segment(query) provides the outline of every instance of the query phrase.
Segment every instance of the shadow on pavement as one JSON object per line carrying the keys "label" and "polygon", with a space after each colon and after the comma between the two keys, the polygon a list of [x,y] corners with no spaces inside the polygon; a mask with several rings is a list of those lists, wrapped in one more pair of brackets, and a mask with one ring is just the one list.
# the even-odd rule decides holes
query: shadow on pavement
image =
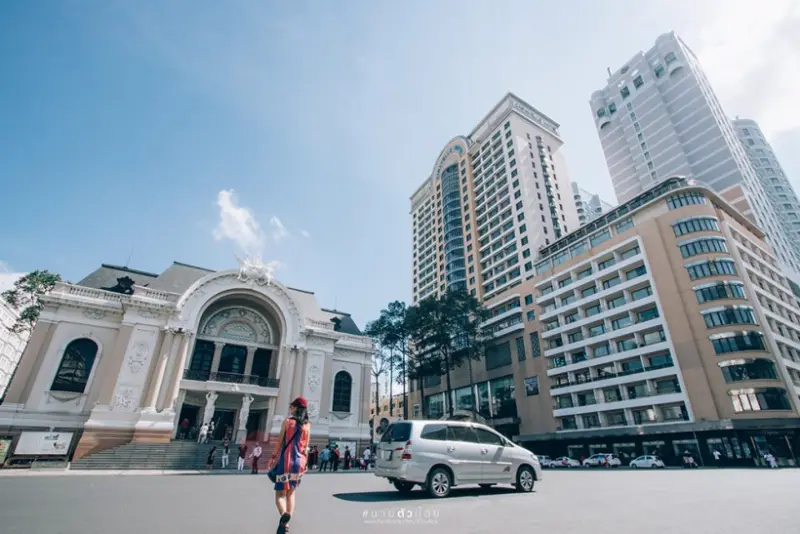
{"label": "shadow on pavement", "polygon": [[[431,498],[424,491],[420,490],[416,490],[409,493],[402,493],[394,491],[360,492],[334,494],[333,497],[344,501],[353,502],[394,502],[424,500]],[[468,487],[466,488],[454,488],[447,499],[491,495],[500,495],[516,493],[515,488],[511,487],[496,487],[484,489],[477,487]]]}

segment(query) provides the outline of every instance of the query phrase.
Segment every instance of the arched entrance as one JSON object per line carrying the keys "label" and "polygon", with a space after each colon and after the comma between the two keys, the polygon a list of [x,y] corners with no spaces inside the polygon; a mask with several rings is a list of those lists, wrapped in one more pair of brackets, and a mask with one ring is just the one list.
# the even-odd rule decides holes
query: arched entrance
{"label": "arched entrance", "polygon": [[280,384],[279,379],[281,363],[286,353],[285,346],[300,330],[298,310],[287,291],[277,283],[261,284],[253,281],[243,282],[232,272],[214,274],[200,281],[186,293],[179,303],[181,324],[196,332],[189,348],[181,379],[177,410],[175,436],[193,440],[204,423],[214,427],[209,439],[221,439],[227,435],[232,440],[266,440]]}

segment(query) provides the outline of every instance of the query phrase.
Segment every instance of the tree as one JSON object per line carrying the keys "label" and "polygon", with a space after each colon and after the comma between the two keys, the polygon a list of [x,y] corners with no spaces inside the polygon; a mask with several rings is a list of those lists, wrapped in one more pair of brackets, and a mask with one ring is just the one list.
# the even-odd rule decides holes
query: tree
{"label": "tree", "polygon": [[486,312],[475,298],[462,291],[449,291],[438,298],[429,298],[422,301],[408,311],[408,320],[409,332],[417,351],[417,357],[425,360],[418,371],[434,373],[438,370],[446,377],[445,400],[447,414],[453,415],[451,371],[465,362],[469,363],[470,379],[472,383],[472,361],[481,357],[485,347],[484,336],[480,325],[486,318]]}
{"label": "tree", "polygon": [[[485,355],[493,337],[480,325],[490,318],[490,312],[473,296],[463,291],[453,292],[449,295],[453,313],[456,317],[457,334],[456,339],[456,361],[462,363],[466,361],[468,365],[470,392],[471,391],[474,398],[474,389],[473,361],[480,361]],[[477,399],[472,398],[472,411],[477,413]]]}
{"label": "tree", "polygon": [[14,283],[14,288],[3,292],[1,296],[6,303],[18,312],[18,318],[10,330],[16,333],[31,333],[40,315],[43,305],[40,297],[50,292],[57,282],[61,281],[60,275],[44,270],[36,270],[22,277]]}
{"label": "tree", "polygon": [[[374,339],[389,352],[388,361],[388,369],[390,389],[390,397],[392,392],[392,385],[396,383],[401,384],[403,389],[403,418],[408,419],[407,376],[407,371],[409,347],[408,343],[409,339],[408,322],[407,316],[408,308],[404,302],[394,301],[381,311],[379,317],[367,325],[366,330],[367,334]],[[390,403],[390,415],[393,415],[393,403]]]}

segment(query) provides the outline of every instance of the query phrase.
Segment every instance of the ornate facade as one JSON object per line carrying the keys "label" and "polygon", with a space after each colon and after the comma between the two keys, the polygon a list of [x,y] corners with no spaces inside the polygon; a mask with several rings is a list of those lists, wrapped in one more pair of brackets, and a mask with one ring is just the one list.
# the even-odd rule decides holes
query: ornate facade
{"label": "ornate facade", "polygon": [[72,435],[69,449],[75,459],[94,451],[129,442],[166,442],[178,436],[180,423],[185,420],[195,427],[214,420],[218,439],[227,432],[233,439],[266,441],[277,434],[293,397],[302,395],[308,398],[313,442],[341,441],[360,442],[369,441],[371,341],[363,336],[347,314],[321,308],[312,293],[288,288],[272,279],[270,268],[243,262],[242,269],[216,272],[176,263],[159,275],[105,265],[76,285],[60,284],[44,299],[45,306],[0,410],[0,432],[16,436],[25,431],[61,432]]}

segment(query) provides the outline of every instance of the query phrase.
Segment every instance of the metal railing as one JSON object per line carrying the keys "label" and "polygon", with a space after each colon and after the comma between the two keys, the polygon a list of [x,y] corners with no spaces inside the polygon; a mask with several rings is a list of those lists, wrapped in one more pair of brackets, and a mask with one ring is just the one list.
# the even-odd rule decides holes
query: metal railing
{"label": "metal railing", "polygon": [[617,377],[623,377],[670,367],[673,367],[674,363],[670,362],[668,363],[660,364],[623,371],[617,372],[604,372],[602,376],[593,378],[589,376],[581,375],[580,379],[552,385],[551,384],[550,389],[554,389],[593,382],[597,382]]}
{"label": "metal railing", "polygon": [[248,375],[226,372],[210,372],[206,370],[193,370],[189,369],[184,372],[183,378],[188,380],[205,381],[212,381],[228,383],[252,385],[262,387],[275,388],[279,388],[279,378],[263,377],[256,375]]}

